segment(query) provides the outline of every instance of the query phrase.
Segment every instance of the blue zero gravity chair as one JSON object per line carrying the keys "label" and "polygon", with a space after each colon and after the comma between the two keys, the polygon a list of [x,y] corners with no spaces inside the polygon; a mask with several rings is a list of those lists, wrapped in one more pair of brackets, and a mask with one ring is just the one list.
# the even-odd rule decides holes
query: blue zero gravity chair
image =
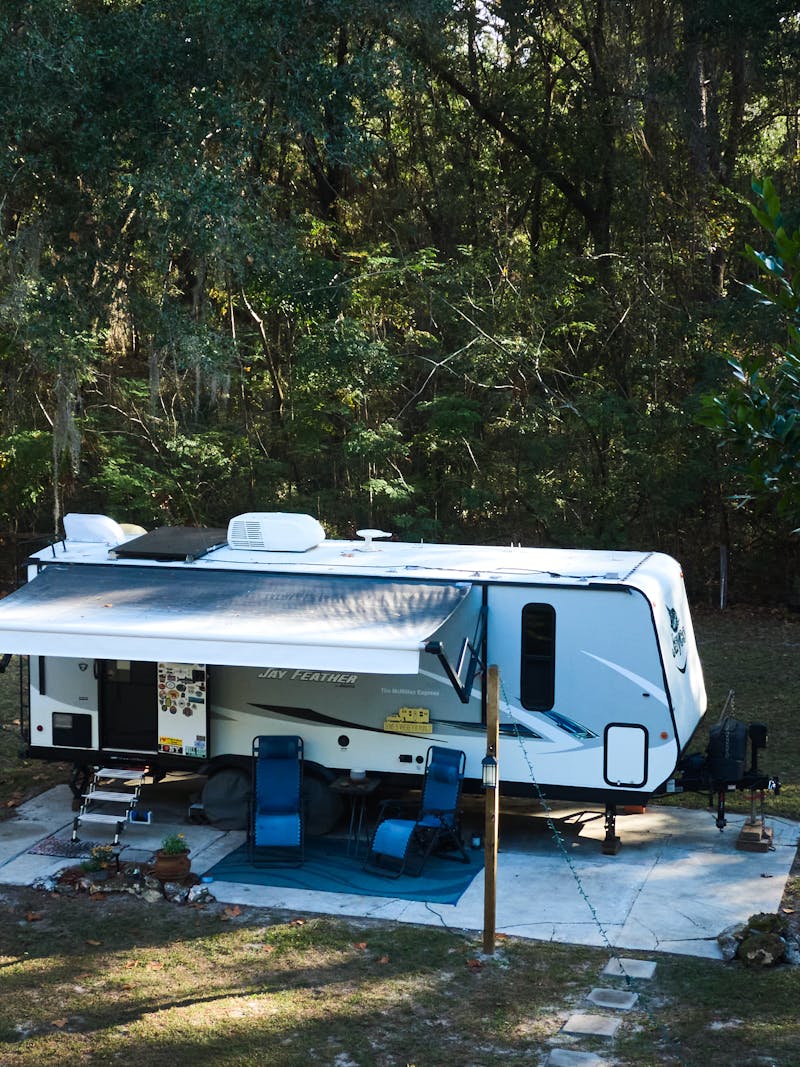
{"label": "blue zero gravity chair", "polygon": [[398,877],[405,872],[419,877],[428,857],[435,851],[459,851],[463,863],[470,862],[461,840],[458,822],[458,806],[465,767],[465,755],[463,751],[431,745],[427,754],[420,810],[415,819],[394,817],[388,814],[393,804],[397,808],[397,802],[388,801],[384,803],[364,866],[365,870],[388,877]]}
{"label": "blue zero gravity chair", "polygon": [[300,866],[304,860],[303,843],[302,780],[303,774],[303,740],[298,736],[257,736],[253,742],[253,788],[250,833],[250,859],[254,866]]}

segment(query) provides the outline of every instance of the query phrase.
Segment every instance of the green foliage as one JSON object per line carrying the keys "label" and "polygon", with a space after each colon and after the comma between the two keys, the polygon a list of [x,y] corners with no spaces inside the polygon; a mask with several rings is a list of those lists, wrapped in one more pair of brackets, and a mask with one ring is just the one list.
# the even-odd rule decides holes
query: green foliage
{"label": "green foliage", "polygon": [[[162,3],[11,0],[0,11],[0,357],[3,522],[45,529],[64,509],[105,511],[147,525],[173,521],[221,524],[245,507],[308,510],[342,534],[369,522],[415,537],[656,547],[691,556],[699,569],[720,539],[745,537],[735,522],[725,532],[720,501],[729,477],[723,462],[710,463],[693,412],[719,370],[719,353],[751,327],[753,311],[727,283],[726,256],[753,238],[734,209],[751,165],[791,174],[791,131],[782,102],[797,96],[799,27],[773,4],[658,8],[641,5],[460,5],[444,0],[376,4],[362,0],[166,0]],[[779,247],[755,263],[775,304],[792,298],[774,266],[788,251]],[[775,362],[758,345],[755,381],[763,385]],[[765,426],[780,441],[792,439],[793,423]],[[789,488],[776,494],[790,511]]]}
{"label": "green foliage", "polygon": [[774,315],[786,332],[785,347],[770,352],[752,351],[729,361],[733,379],[722,393],[705,397],[698,419],[717,432],[736,455],[742,490],[738,500],[745,502],[775,501],[779,515],[792,524],[800,522],[800,486],[797,475],[800,462],[800,229],[791,227],[784,218],[779,197],[771,180],[767,179],[761,184],[753,183],[756,200],[751,209],[754,217],[772,238],[772,252],[756,251],[748,244],[747,255],[758,269],[762,279],[747,286]]}
{"label": "green foliage", "polygon": [[42,501],[46,498],[51,472],[51,459],[52,441],[49,433],[38,430],[26,430],[0,438],[0,520],[6,527],[31,526]]}
{"label": "green foliage", "polygon": [[167,855],[177,855],[185,853],[188,849],[184,833],[174,832],[164,837],[161,842],[160,847],[160,851]]}

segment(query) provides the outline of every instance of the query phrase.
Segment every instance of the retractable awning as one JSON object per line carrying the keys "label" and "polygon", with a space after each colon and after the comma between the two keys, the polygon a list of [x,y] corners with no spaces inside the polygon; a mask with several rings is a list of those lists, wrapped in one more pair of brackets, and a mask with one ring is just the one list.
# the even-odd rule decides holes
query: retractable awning
{"label": "retractable awning", "polygon": [[124,565],[49,564],[28,584],[0,601],[0,651],[12,653],[82,658],[168,661],[366,673],[418,673],[420,649],[469,594],[469,583],[391,581],[349,576],[281,575],[222,570]]}

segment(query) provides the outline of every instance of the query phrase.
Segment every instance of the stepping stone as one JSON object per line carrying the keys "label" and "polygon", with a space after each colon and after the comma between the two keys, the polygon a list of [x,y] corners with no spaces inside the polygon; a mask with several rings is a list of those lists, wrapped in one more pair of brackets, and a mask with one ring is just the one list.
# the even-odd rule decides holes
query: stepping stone
{"label": "stepping stone", "polygon": [[569,1018],[562,1028],[564,1032],[586,1036],[613,1037],[621,1024],[621,1019],[608,1016],[592,1014],[576,1013]]}
{"label": "stepping stone", "polygon": [[619,1010],[628,1010],[632,1008],[638,999],[638,994],[622,990],[612,989],[595,988],[587,995],[587,999],[597,1006]]}
{"label": "stepping stone", "polygon": [[550,1053],[546,1062],[546,1067],[608,1067],[608,1062],[592,1053],[559,1049],[554,1049]]}
{"label": "stepping stone", "polygon": [[610,959],[601,973],[612,976],[646,979],[651,979],[654,975],[656,968],[656,962],[650,961],[617,957]]}

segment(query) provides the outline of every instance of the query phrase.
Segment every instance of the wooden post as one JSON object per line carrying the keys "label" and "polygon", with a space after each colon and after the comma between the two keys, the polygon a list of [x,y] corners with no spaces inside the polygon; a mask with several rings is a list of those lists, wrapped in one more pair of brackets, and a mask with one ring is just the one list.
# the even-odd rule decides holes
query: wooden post
{"label": "wooden post", "polygon": [[[499,820],[499,766],[498,768],[497,787],[485,789],[485,825],[484,840],[485,864],[483,952],[488,955],[494,954],[496,936],[496,893]],[[499,674],[497,666],[491,666],[488,671],[487,680],[487,725],[486,754],[497,760],[499,741]]]}

